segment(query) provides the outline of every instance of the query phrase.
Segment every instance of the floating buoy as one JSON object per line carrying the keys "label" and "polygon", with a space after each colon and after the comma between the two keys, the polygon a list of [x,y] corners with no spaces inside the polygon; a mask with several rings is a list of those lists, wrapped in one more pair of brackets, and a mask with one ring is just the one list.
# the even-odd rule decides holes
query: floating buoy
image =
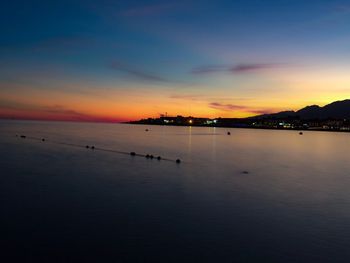
{"label": "floating buoy", "polygon": [[227,132],[227,135],[231,135],[231,133],[229,132]]}
{"label": "floating buoy", "polygon": [[303,132],[299,132],[299,135],[303,135]]}
{"label": "floating buoy", "polygon": [[[178,164],[182,162],[180,159],[170,159],[159,156],[155,156],[151,154],[145,154],[147,155],[142,154],[138,154],[134,152],[127,152],[116,150],[101,148],[91,145],[85,145],[70,143],[65,142],[61,141],[49,140],[48,143],[60,145],[65,145],[75,147],[84,148],[99,151],[111,152],[120,154],[124,154],[132,156],[144,157],[148,159],[156,159],[159,161],[161,160],[174,162]],[[25,138],[43,142],[47,140],[46,139],[41,137],[34,137],[30,136],[28,137],[25,135],[15,134],[16,137]]]}
{"label": "floating buoy", "polygon": [[249,172],[247,171],[242,171],[242,174],[249,174]]}
{"label": "floating buoy", "polygon": [[147,132],[150,130],[146,129],[144,130]]}

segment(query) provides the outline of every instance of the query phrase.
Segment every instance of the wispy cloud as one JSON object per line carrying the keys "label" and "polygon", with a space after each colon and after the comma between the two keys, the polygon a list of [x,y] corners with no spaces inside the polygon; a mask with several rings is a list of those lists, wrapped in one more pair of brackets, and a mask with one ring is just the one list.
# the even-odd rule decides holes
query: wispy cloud
{"label": "wispy cloud", "polygon": [[248,112],[254,113],[258,115],[263,114],[269,114],[277,112],[275,111],[277,110],[267,109],[259,109],[261,110],[257,109],[252,109]]}
{"label": "wispy cloud", "polygon": [[229,66],[225,65],[208,65],[206,66],[200,66],[193,69],[192,69],[191,73],[196,74],[205,74],[212,73],[223,72],[227,72],[229,68]]}
{"label": "wispy cloud", "polygon": [[246,73],[259,71],[274,68],[279,68],[283,66],[285,66],[285,64],[270,63],[246,63],[248,64],[241,63],[243,64],[229,65],[214,65],[200,66],[193,69],[192,69],[191,73],[194,74],[200,74],[221,73],[229,73],[233,74]]}
{"label": "wispy cloud", "polygon": [[217,102],[211,102],[210,104],[209,102],[209,107],[212,108],[224,111],[242,111],[251,113],[260,114],[272,113],[274,111],[271,109],[258,109],[246,106],[241,105],[229,104],[225,104]]}
{"label": "wispy cloud", "polygon": [[239,64],[230,68],[229,70],[234,73],[240,73],[262,70],[267,69],[280,67],[281,65],[281,64],[263,63],[261,64]]}
{"label": "wispy cloud", "polygon": [[247,107],[240,105],[228,104],[224,104],[216,102],[211,102],[210,104],[209,102],[209,107],[216,109],[218,109],[226,111],[243,110],[248,108]]}
{"label": "wispy cloud", "polygon": [[125,64],[115,61],[108,66],[112,69],[128,74],[128,75],[141,80],[157,82],[165,82],[167,81],[165,78],[140,70]]}
{"label": "wispy cloud", "polygon": [[88,115],[71,109],[67,109],[64,107],[60,105],[52,105],[54,106],[49,106],[41,107],[41,111],[52,114],[61,114],[70,116],[79,119],[83,119],[90,118],[92,117]]}
{"label": "wispy cloud", "polygon": [[176,3],[163,3],[161,4],[156,4],[138,7],[132,8],[125,11],[121,12],[121,15],[127,17],[132,17],[149,16],[153,15],[162,14],[167,11],[177,7],[180,5]]}
{"label": "wispy cloud", "polygon": [[0,118],[7,119],[25,119],[48,120],[53,120],[76,121],[99,122],[110,122],[123,121],[120,119],[112,118],[105,116],[100,116],[92,115],[80,112],[72,109],[68,109],[61,105],[46,106],[15,102],[15,101],[0,100]]}

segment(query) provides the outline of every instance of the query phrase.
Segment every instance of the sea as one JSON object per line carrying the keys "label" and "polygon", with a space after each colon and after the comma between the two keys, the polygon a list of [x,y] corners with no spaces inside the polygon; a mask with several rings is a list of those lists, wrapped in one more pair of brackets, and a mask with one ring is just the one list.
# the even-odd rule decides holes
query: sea
{"label": "sea", "polygon": [[1,120],[0,128],[0,262],[284,262],[350,262],[350,133],[310,131],[278,130],[213,128],[209,127],[185,127],[65,122],[23,121]]}

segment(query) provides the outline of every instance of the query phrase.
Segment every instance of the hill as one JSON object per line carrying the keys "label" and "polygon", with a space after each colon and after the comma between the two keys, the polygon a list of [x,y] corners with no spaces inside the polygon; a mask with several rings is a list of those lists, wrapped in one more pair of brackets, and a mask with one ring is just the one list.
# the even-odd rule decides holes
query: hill
{"label": "hill", "polygon": [[252,118],[257,119],[278,119],[289,118],[312,119],[350,119],[350,99],[345,100],[333,102],[322,107],[315,105],[307,106],[297,111],[285,111],[277,113],[269,114],[265,114],[252,117]]}

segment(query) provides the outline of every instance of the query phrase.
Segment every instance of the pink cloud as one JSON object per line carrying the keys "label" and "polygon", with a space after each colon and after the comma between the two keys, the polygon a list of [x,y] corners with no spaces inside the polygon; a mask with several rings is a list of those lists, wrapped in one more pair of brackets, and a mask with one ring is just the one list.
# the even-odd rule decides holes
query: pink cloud
{"label": "pink cloud", "polygon": [[224,104],[217,102],[211,102],[210,104],[209,102],[209,107],[212,108],[224,111],[242,111],[257,114],[264,114],[271,113],[274,111],[270,109],[257,109],[241,105],[228,104]]}
{"label": "pink cloud", "polygon": [[117,118],[112,118],[108,116],[101,116],[88,114],[77,111],[72,109],[68,109],[60,105],[46,106],[40,106],[28,104],[19,103],[10,101],[0,101],[0,119],[11,119],[34,120],[43,120],[66,121],[72,121],[95,122],[116,122],[127,121],[126,119],[115,117]]}

